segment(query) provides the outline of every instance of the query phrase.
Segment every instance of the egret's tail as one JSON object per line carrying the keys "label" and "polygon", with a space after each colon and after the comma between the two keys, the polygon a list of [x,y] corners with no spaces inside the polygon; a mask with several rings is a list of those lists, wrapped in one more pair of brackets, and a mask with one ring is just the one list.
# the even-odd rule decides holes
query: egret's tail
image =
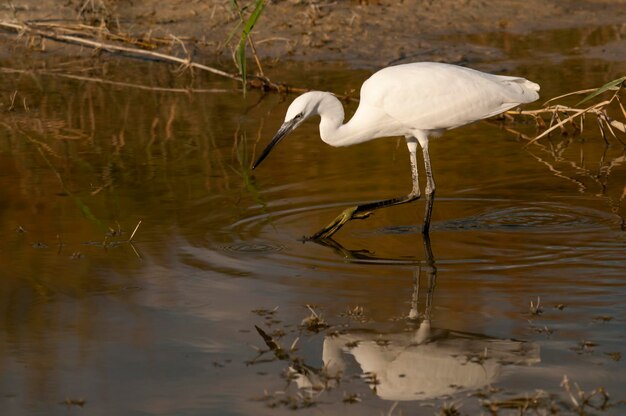
{"label": "egret's tail", "polygon": [[530,101],[524,101],[527,102],[531,102],[536,100],[539,99],[539,95],[538,91],[540,91],[540,85],[538,84],[525,79],[523,79],[523,81],[522,85],[524,89],[527,93],[527,95]]}
{"label": "egret's tail", "polygon": [[509,91],[512,96],[512,100],[518,102],[518,104],[534,102],[540,98],[538,92],[541,86],[524,78],[514,77],[504,77],[505,79],[504,83],[509,87]]}

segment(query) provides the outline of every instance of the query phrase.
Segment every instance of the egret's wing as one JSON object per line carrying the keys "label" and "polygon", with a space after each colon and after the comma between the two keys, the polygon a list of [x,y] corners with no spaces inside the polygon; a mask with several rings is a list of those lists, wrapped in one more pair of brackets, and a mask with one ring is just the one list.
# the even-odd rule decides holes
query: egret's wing
{"label": "egret's wing", "polygon": [[376,73],[364,83],[361,92],[362,101],[366,104],[380,108],[390,116],[413,129],[430,130],[449,129],[499,114],[522,103],[535,101],[538,97],[539,86],[522,78],[492,75],[457,66],[433,63],[418,63],[386,68]]}

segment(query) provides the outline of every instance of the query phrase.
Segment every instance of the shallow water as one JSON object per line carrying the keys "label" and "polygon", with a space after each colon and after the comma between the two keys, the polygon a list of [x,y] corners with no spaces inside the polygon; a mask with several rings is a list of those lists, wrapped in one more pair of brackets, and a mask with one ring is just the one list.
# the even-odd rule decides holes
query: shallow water
{"label": "shallow water", "polygon": [[[91,58],[70,63],[51,58],[47,67],[87,75],[163,87],[220,89],[210,93],[164,92],[3,70],[0,134],[0,263],[2,271],[0,350],[0,408],[3,414],[271,414],[297,407],[307,413],[390,414],[431,414],[452,403],[470,415],[484,410],[481,399],[497,401],[536,396],[540,406],[572,409],[562,382],[564,374],[588,393],[602,386],[612,395],[607,413],[623,414],[626,380],[624,364],[626,273],[624,217],[624,148],[614,139],[608,149],[590,122],[582,137],[554,136],[551,143],[524,148],[525,142],[496,124],[479,123],[450,132],[430,144],[437,188],[430,242],[420,235],[423,201],[379,211],[366,220],[349,222],[328,245],[300,242],[354,203],[406,194],[411,184],[405,144],[393,138],[335,150],[319,141],[316,124],[310,121],[282,143],[252,176],[248,166],[280,124],[291,98],[250,92],[244,101],[230,83],[178,74],[162,64],[113,59],[104,66]],[[541,83],[543,97],[598,85],[624,74],[626,61],[589,59],[582,50],[613,42],[620,32],[606,29],[585,37],[576,31],[529,35],[518,39],[526,48],[506,50],[508,58],[472,66],[492,70],[505,69]],[[341,92],[357,88],[368,73],[341,66],[302,63],[268,69],[290,82]],[[503,40],[495,36],[468,40],[496,48]],[[508,124],[511,128],[532,136],[533,123]],[[563,39],[568,48],[538,47],[552,38]],[[28,63],[4,61],[2,67],[29,68]],[[131,245],[127,241],[141,219]],[[269,350],[277,341],[284,350]]]}

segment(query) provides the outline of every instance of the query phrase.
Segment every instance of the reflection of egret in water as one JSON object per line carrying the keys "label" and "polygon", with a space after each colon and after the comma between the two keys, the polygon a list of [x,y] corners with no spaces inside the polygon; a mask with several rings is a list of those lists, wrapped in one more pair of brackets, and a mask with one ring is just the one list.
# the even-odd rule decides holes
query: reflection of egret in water
{"label": "reflection of egret in water", "polygon": [[[497,381],[504,365],[528,365],[540,362],[539,349],[536,344],[517,340],[499,339],[482,335],[430,327],[437,273],[428,235],[423,237],[427,260],[424,264],[416,266],[414,273],[414,291],[406,325],[401,329],[388,334],[366,329],[352,328],[326,335],[323,347],[324,371],[311,371],[311,367],[290,366],[291,372],[299,387],[304,389],[321,390],[329,386],[328,380],[338,379],[349,371],[348,357],[352,356],[360,368],[363,378],[382,400],[408,400],[431,399],[467,390],[478,389]],[[363,260],[367,255],[365,251],[348,251],[335,242],[325,243],[342,254]],[[426,290],[422,312],[420,308],[421,280],[426,280]]]}
{"label": "reflection of egret in water", "polygon": [[[482,335],[432,328],[430,318],[435,275],[429,277],[429,282],[424,313],[419,318],[417,301],[413,303],[410,313],[418,325],[408,325],[404,331],[386,334],[359,330],[349,330],[335,337],[325,337],[323,355],[324,364],[330,374],[346,371],[345,355],[352,355],[365,375],[372,381],[371,385],[379,397],[388,400],[410,400],[434,398],[455,393],[461,390],[477,389],[497,381],[503,365],[522,364],[531,364],[539,361],[539,351],[537,345],[521,341],[496,339]],[[419,297],[419,270],[416,274],[414,301]]]}

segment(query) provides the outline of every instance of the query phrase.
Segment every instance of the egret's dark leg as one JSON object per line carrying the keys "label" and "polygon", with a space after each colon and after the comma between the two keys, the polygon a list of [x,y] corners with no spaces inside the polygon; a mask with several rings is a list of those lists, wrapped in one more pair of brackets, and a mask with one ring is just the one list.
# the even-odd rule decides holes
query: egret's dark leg
{"label": "egret's dark leg", "polygon": [[414,138],[407,138],[407,144],[409,149],[411,166],[413,187],[411,193],[405,196],[384,200],[373,202],[351,207],[345,210],[328,225],[307,239],[310,240],[316,240],[329,238],[339,230],[344,224],[353,219],[364,219],[370,216],[374,211],[378,209],[410,202],[420,198],[420,192],[418,178],[417,158],[416,153],[417,143]]}
{"label": "egret's dark leg", "polygon": [[429,231],[431,220],[435,191],[435,183],[433,177],[428,147],[428,141],[426,140],[420,143],[422,148],[426,175],[426,186],[425,190],[426,198],[425,213],[422,231],[423,234],[427,235]]}
{"label": "egret's dark leg", "polygon": [[430,319],[430,313],[432,309],[432,298],[436,284],[437,270],[435,265],[435,261],[431,246],[430,238],[428,234],[423,234],[422,238],[426,257],[423,263],[417,266],[414,271],[414,284],[410,310],[408,318],[416,321],[419,317],[419,298],[421,274],[423,269],[428,279],[428,285],[424,317],[428,320]]}
{"label": "egret's dark leg", "polygon": [[432,249],[429,234],[423,234],[423,242],[426,255],[425,267],[428,278],[428,287],[426,305],[426,314],[430,320],[430,313],[432,309],[432,299],[436,284],[437,273],[437,269],[435,265],[435,260]]}

